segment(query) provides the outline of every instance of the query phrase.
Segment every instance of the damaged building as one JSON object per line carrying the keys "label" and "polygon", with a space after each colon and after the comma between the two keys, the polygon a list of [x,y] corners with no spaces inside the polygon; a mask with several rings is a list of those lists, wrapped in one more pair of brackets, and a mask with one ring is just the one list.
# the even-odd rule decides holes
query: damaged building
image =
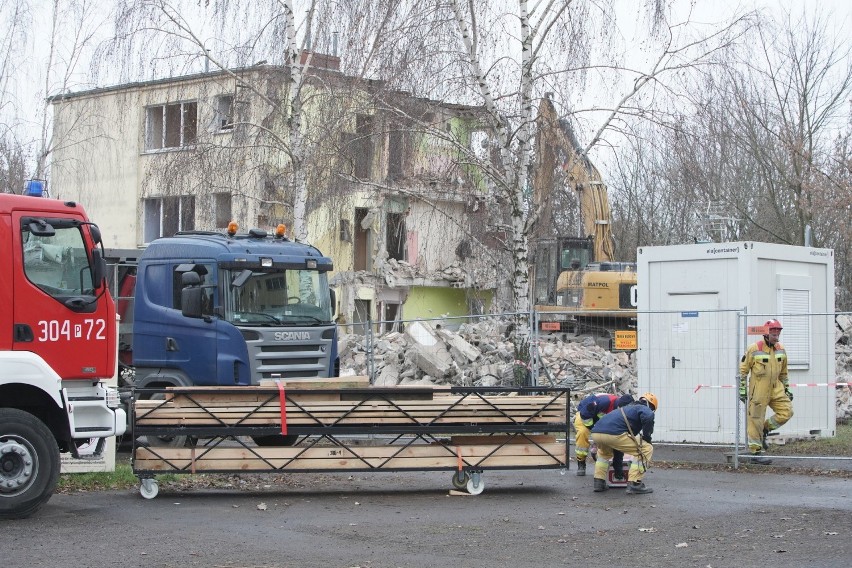
{"label": "damaged building", "polygon": [[289,68],[265,64],[127,84],[52,96],[55,147],[51,164],[51,194],[57,198],[81,201],[101,228],[108,247],[122,249],[143,247],[154,239],[181,231],[223,231],[234,220],[243,232],[253,227],[272,231],[279,224],[294,226],[300,179],[307,186],[304,220],[309,242],[333,259],[335,269],[330,278],[338,299],[338,321],[352,333],[362,332],[369,320],[377,331],[402,328],[402,320],[487,313],[500,282],[496,275],[501,259],[488,207],[487,187],[470,157],[481,156],[487,145],[479,108],[422,99],[391,89],[378,80],[348,77],[339,70],[339,58],[306,53],[300,138],[304,159],[296,160],[288,145],[293,139],[285,103],[291,79]]}

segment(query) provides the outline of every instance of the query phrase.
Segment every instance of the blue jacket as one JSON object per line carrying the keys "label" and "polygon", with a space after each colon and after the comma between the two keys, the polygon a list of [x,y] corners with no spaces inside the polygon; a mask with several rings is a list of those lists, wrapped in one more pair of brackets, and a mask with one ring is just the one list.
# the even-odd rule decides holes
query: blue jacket
{"label": "blue jacket", "polygon": [[[633,397],[629,395],[624,395],[620,397],[610,394],[600,394],[598,395],[590,395],[580,401],[577,408],[582,421],[590,426],[595,423],[606,414],[619,407],[633,402]],[[591,419],[592,423],[587,422]]]}
{"label": "blue jacket", "polygon": [[[655,415],[651,408],[644,404],[636,403],[632,403],[622,408],[626,416],[633,434],[645,438],[649,443],[653,432]],[[616,435],[620,435],[628,432],[627,426],[620,410],[616,410],[602,417],[591,430],[592,434],[596,433]]]}

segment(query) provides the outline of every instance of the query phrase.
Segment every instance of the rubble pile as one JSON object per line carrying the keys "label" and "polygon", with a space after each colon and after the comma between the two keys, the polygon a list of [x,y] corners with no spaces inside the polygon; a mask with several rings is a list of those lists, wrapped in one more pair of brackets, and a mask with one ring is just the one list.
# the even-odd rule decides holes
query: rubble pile
{"label": "rubble pile", "polygon": [[[835,372],[836,382],[852,383],[852,315],[841,314],[836,317],[835,366]],[[837,419],[852,419],[852,387],[836,387],[836,407]]]}
{"label": "rubble pile", "polygon": [[[493,320],[486,321],[461,325],[457,332],[426,322],[415,322],[408,325],[405,332],[391,332],[374,339],[373,349],[377,386],[420,385],[503,387],[524,386],[527,371],[517,355],[510,323]],[[622,352],[610,352],[600,347],[589,337],[541,336],[539,346],[540,356],[543,366],[539,368],[538,384],[550,386],[568,386],[572,388],[572,399],[597,391],[637,394],[636,355]],[[836,382],[852,383],[852,316],[841,314],[836,317]],[[361,335],[342,335],[339,344],[342,374],[357,375],[369,374],[367,339]],[[852,388],[838,387],[836,391],[837,419],[852,419]]]}
{"label": "rubble pile", "polygon": [[[375,386],[424,385],[502,387],[514,387],[527,385],[528,368],[516,353],[516,343],[523,345],[523,341],[515,341],[510,323],[492,320],[460,325],[457,332],[424,321],[408,324],[404,332],[391,332],[376,338],[372,347],[376,367]],[[634,358],[626,353],[612,353],[600,347],[589,337],[566,338],[548,336],[540,338],[539,348],[542,365],[538,370],[538,385],[569,386],[577,397],[597,390],[636,394],[636,371]],[[359,335],[343,335],[339,342],[342,374],[369,374],[367,338]]]}

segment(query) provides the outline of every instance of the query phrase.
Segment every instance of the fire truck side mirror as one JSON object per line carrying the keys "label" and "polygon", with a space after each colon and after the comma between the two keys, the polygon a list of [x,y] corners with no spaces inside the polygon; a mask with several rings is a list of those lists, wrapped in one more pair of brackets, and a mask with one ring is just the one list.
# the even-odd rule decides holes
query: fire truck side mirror
{"label": "fire truck side mirror", "polygon": [[102,284],[106,275],[106,262],[100,249],[96,248],[92,250],[92,259],[93,263],[92,268],[92,284],[93,288],[99,288]]}
{"label": "fire truck side mirror", "polygon": [[97,225],[91,224],[90,227],[90,233],[93,241],[96,245],[102,243],[102,236],[99,228]]}

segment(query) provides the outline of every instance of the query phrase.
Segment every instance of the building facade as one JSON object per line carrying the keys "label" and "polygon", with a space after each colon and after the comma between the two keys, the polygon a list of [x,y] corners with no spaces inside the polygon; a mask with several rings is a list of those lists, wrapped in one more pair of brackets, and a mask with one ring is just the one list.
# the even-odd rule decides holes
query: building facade
{"label": "building facade", "polygon": [[380,82],[348,77],[337,71],[335,58],[322,58],[323,67],[310,68],[300,92],[300,128],[293,127],[288,95],[292,85],[288,68],[267,65],[128,84],[52,97],[54,127],[50,174],[52,196],[82,202],[100,227],[108,248],[139,248],[159,237],[182,231],[222,231],[235,220],[243,231],[253,228],[271,230],[281,223],[293,226],[299,182],[307,185],[304,221],[310,242],[335,260],[333,283],[338,293],[340,322],[361,330],[365,321],[377,321],[376,328],[393,327],[395,321],[487,312],[496,286],[500,260],[495,237],[487,232],[486,186],[469,158],[484,146],[478,108],[436,102],[385,89]]}

